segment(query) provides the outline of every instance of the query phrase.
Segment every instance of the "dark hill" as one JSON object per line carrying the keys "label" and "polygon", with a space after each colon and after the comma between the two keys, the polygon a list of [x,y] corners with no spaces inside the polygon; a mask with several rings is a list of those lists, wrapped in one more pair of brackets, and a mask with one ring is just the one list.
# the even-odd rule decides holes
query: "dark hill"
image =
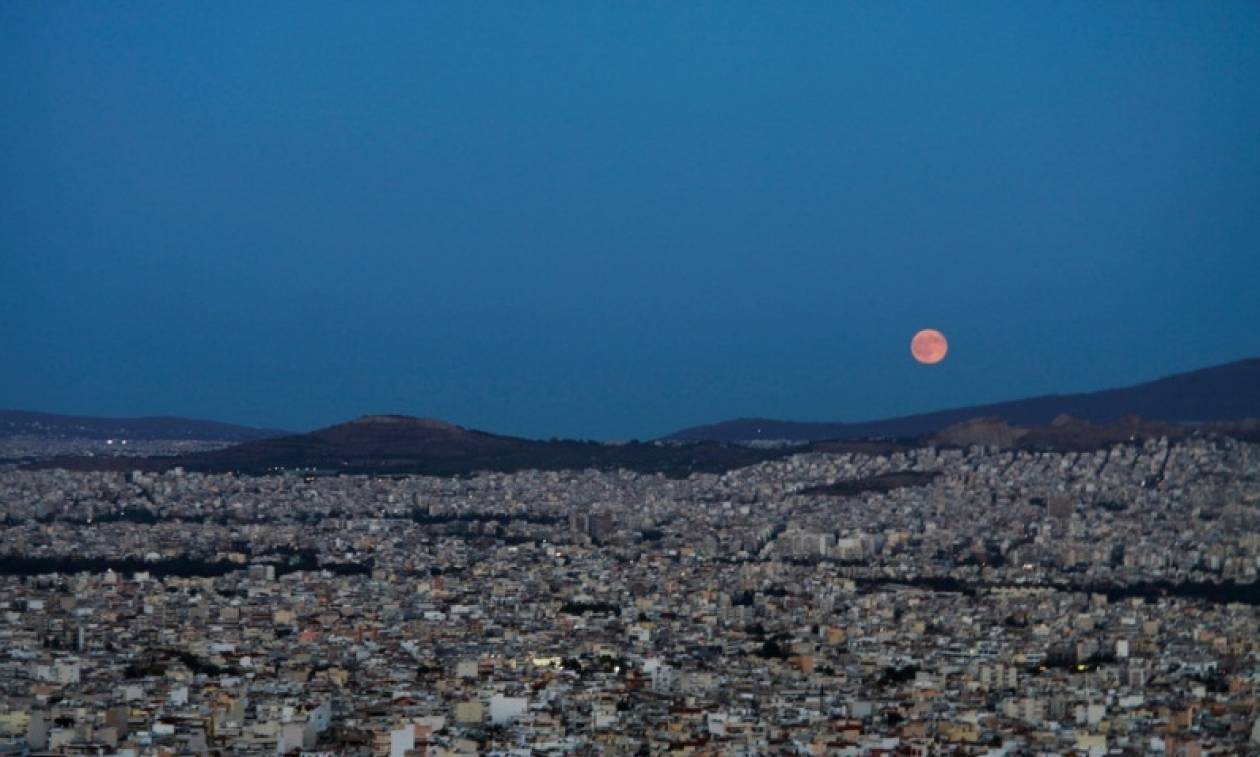
{"label": "dark hill", "polygon": [[1084,451],[1098,449],[1133,439],[1184,438],[1202,429],[1247,440],[1247,433],[1255,431],[1244,424],[1177,425],[1159,421],[1148,421],[1136,416],[1127,416],[1110,422],[1095,424],[1065,415],[1057,417],[1050,425],[1025,427],[1011,425],[999,418],[977,418],[947,427],[930,438],[931,443],[953,447],[966,447],[979,444],[998,447],[1037,450]]}
{"label": "dark hill", "polygon": [[85,416],[74,416],[30,411],[0,410],[0,437],[31,436],[50,438],[157,440],[193,440],[223,442],[239,442],[287,434],[281,430],[247,427],[213,421],[173,417],[110,418]]}
{"label": "dark hill", "polygon": [[419,460],[451,461],[469,458],[496,458],[531,442],[466,429],[438,420],[389,415],[376,415],[306,433],[248,442],[221,450],[184,456],[185,467],[195,468],[257,470],[271,468],[371,469],[382,470],[407,467]]}
{"label": "dark hill", "polygon": [[1260,358],[1254,358],[1175,375],[1131,387],[1068,395],[1053,395],[859,423],[827,422],[796,422],[765,419],[740,419],[684,429],[665,438],[680,441],[723,441],[776,440],[809,441],[887,437],[921,437],[976,418],[993,418],[1018,426],[1048,426],[1062,414],[1094,424],[1112,424],[1130,416],[1169,423],[1220,423],[1260,417]]}
{"label": "dark hill", "polygon": [[464,475],[480,471],[510,472],[519,470],[610,469],[624,468],[641,472],[681,476],[694,472],[721,472],[791,453],[795,450],[758,450],[720,443],[673,444],[657,443],[610,444],[572,440],[540,441],[497,435],[464,428],[441,421],[400,416],[366,416],[357,420],[307,433],[248,442],[223,449],[169,457],[115,459],[96,457],[55,458],[38,466],[86,470],[163,470],[179,466],[191,471],[263,474],[286,470],[315,469],[323,473],[376,474]]}

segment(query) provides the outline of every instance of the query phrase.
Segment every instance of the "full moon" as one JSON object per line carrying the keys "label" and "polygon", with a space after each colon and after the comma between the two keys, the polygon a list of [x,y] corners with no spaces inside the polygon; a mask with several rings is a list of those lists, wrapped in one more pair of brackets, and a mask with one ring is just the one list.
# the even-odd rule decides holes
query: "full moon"
{"label": "full moon", "polygon": [[922,329],[913,336],[910,345],[910,351],[915,360],[920,363],[929,365],[938,363],[945,358],[948,351],[948,343],[945,337],[941,332],[934,329]]}

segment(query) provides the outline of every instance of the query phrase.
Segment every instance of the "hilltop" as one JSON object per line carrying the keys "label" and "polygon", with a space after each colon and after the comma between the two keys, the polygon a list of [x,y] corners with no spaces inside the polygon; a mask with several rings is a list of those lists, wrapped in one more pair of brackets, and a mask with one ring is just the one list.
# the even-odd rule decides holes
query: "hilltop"
{"label": "hilltop", "polygon": [[694,472],[721,472],[789,454],[791,450],[755,450],[744,446],[710,442],[690,444],[638,443],[616,444],[574,440],[543,441],[504,436],[466,428],[440,420],[396,415],[373,415],[309,432],[247,442],[226,448],[177,456],[123,459],[63,457],[40,463],[39,467],[58,467],[80,470],[164,470],[179,466],[191,471],[260,474],[288,471],[361,474],[467,475],[478,471],[510,472],[519,470],[620,469],[682,477]]}

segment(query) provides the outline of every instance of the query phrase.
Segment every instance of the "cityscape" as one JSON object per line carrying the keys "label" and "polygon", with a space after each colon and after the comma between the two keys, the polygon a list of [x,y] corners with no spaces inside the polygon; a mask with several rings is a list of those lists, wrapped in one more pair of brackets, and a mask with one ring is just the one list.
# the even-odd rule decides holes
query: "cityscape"
{"label": "cityscape", "polygon": [[1087,453],[924,447],[890,455],[804,453],[721,473],[672,478],[621,471],[529,471],[456,477],[193,474],[10,469],[0,475],[5,530],[0,721],[9,745],[56,753],[501,754],[1242,754],[1260,748],[1257,690],[1260,685],[1260,447],[1226,438],[1146,439]]}
{"label": "cityscape", "polygon": [[0,1],[0,757],[1260,757],[1260,2],[921,2],[477,2],[46,2]]}

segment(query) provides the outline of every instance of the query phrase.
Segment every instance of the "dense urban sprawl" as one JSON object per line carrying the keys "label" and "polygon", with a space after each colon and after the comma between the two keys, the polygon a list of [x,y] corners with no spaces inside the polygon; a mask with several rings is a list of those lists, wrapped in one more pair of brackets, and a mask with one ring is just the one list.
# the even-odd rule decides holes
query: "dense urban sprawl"
{"label": "dense urban sprawl", "polygon": [[13,469],[0,472],[0,753],[141,754],[837,754],[841,755],[1260,754],[1260,447],[1217,437],[1186,441],[1140,440],[1085,454],[925,448],[897,455],[797,455],[725,473],[676,479],[621,471],[526,472],[457,478],[161,473],[78,473]]}

